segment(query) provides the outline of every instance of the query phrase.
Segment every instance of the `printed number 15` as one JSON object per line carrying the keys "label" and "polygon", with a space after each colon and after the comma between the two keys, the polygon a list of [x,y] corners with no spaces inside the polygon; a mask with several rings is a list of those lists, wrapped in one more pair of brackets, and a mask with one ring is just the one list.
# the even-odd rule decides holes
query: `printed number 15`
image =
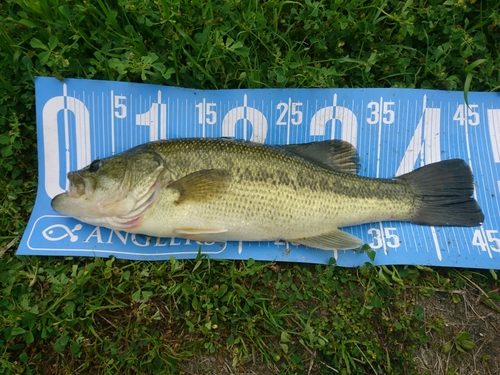
{"label": "printed number 15", "polygon": [[210,125],[214,125],[216,123],[217,119],[217,114],[215,110],[216,104],[217,103],[203,101],[195,105],[195,106],[198,110],[198,122],[199,124],[203,124],[205,123]]}

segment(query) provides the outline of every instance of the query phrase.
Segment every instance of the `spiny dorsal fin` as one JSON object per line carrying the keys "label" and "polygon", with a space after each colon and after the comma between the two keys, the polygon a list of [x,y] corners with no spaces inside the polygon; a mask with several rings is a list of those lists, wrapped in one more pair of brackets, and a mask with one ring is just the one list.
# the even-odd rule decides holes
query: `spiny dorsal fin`
{"label": "spiny dorsal fin", "polygon": [[341,172],[353,174],[357,174],[360,168],[360,159],[355,147],[349,143],[341,140],[329,140],[325,141],[280,146],[284,149],[318,165]]}
{"label": "spiny dorsal fin", "polygon": [[203,170],[192,173],[168,184],[166,188],[172,188],[178,190],[180,194],[176,203],[179,204],[188,200],[195,201],[209,201],[219,196],[225,192],[229,182],[230,176],[229,171],[213,169],[211,170]]}

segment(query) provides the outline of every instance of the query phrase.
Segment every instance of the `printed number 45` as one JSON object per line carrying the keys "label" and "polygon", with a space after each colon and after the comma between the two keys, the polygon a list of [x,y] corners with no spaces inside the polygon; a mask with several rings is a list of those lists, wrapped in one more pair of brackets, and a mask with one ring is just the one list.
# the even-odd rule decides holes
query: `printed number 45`
{"label": "printed number 45", "polygon": [[484,233],[480,229],[474,230],[474,235],[472,241],[472,245],[480,247],[482,251],[487,251],[490,249],[495,252],[500,252],[500,238],[495,236],[499,232],[496,230],[485,230]]}
{"label": "printed number 45", "polygon": [[467,123],[468,125],[475,126],[479,124],[480,120],[479,113],[475,110],[477,110],[478,106],[477,104],[470,104],[468,107],[463,104],[459,104],[453,118],[454,121],[458,121],[461,126],[463,126]]}

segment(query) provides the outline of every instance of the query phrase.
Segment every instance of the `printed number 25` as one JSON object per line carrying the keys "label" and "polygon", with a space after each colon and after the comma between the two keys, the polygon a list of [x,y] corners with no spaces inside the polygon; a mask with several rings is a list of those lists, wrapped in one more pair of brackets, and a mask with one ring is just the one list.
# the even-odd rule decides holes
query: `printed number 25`
{"label": "printed number 25", "polygon": [[278,125],[287,125],[287,121],[285,121],[285,116],[287,116],[290,110],[290,120],[291,124],[296,125],[301,125],[303,118],[303,114],[300,108],[303,103],[301,102],[291,102],[291,109],[290,104],[282,102],[277,105],[276,109],[282,111],[276,123]]}

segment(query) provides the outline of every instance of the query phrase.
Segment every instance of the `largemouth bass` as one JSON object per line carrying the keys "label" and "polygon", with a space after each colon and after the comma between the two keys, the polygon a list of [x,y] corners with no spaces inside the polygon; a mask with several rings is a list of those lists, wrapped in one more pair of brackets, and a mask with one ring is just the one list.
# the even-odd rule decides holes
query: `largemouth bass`
{"label": "largemouth bass", "polygon": [[355,148],[348,143],[337,140],[285,146],[273,146],[227,139],[180,139],[150,142],[113,156],[93,161],[88,167],[68,174],[70,185],[69,192],[58,195],[52,201],[53,210],[91,224],[129,232],[161,237],[177,237],[210,242],[237,240],[252,241],[284,240],[326,250],[357,248],[363,244],[362,240],[337,228],[341,227],[384,220],[409,221],[417,224],[441,226],[478,226],[484,221],[484,215],[473,197],[473,177],[470,169],[462,159],[448,160],[428,165],[392,179],[374,179],[356,175],[358,157]]}

